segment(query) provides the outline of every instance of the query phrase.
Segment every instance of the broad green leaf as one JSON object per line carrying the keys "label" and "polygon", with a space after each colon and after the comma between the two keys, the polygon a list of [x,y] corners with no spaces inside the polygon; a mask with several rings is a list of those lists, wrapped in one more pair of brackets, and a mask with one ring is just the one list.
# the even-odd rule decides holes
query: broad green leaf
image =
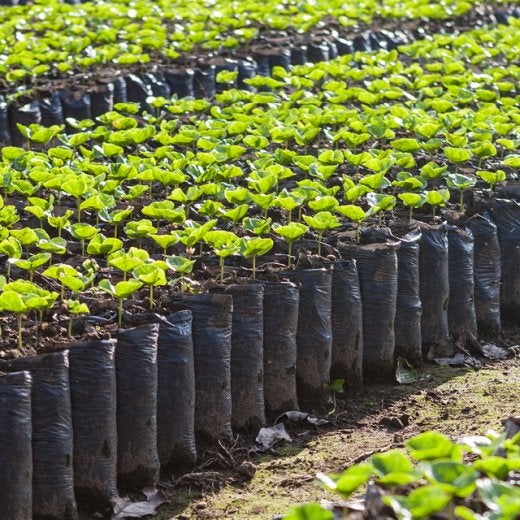
{"label": "broad green leaf", "polygon": [[309,207],[315,212],[324,211],[334,211],[339,205],[339,203],[335,197],[326,195],[324,196],[318,197],[308,203]]}
{"label": "broad green leaf", "polygon": [[379,475],[383,476],[392,473],[409,473],[413,471],[413,464],[406,454],[399,450],[395,449],[381,454],[377,454],[372,457],[371,460],[372,465]]}
{"label": "broad green leaf", "polygon": [[340,474],[327,475],[319,474],[318,478],[323,486],[329,489],[336,491],[345,497],[348,497],[358,490],[362,486],[373,476],[374,472],[373,465],[364,463],[356,465],[349,468]]}
{"label": "broad green leaf", "polygon": [[75,315],[84,314],[88,314],[90,311],[88,306],[84,303],[82,303],[76,300],[68,300],[67,303],[67,309],[69,313]]}
{"label": "broad green leaf", "polygon": [[471,158],[472,154],[470,150],[464,148],[454,147],[445,147],[444,150],[445,155],[448,160],[454,163],[459,163],[467,161]]}
{"label": "broad green leaf", "polygon": [[195,264],[195,260],[191,260],[187,258],[179,256],[167,256],[166,261],[167,265],[174,271],[182,275],[187,274],[191,272],[194,264]]}
{"label": "broad green leaf", "polygon": [[325,509],[318,504],[306,504],[294,507],[288,514],[284,516],[284,520],[334,520],[334,514],[329,510]]}
{"label": "broad green leaf", "polygon": [[314,229],[318,231],[323,231],[334,228],[338,227],[340,223],[337,217],[331,213],[327,211],[322,211],[317,213],[313,216],[304,215],[304,219],[307,224]]}
{"label": "broad green leaf", "polygon": [[148,286],[156,286],[165,285],[167,282],[167,280],[163,269],[153,264],[144,264],[134,269],[133,274],[136,278]]}
{"label": "broad green leaf", "polygon": [[403,138],[401,139],[394,140],[389,144],[395,149],[402,152],[414,152],[420,149],[421,147],[419,143],[416,139],[408,138]]}
{"label": "broad green leaf", "polygon": [[395,512],[398,518],[407,519],[415,519],[430,518],[437,513],[443,510],[451,502],[451,496],[436,486],[424,486],[410,492],[407,497],[391,495],[383,497],[383,501]]}
{"label": "broad green leaf", "polygon": [[469,496],[476,489],[476,481],[479,475],[473,468],[463,463],[450,460],[443,461],[442,460],[432,462],[426,465],[424,470],[430,482],[440,487],[446,492],[454,496],[463,497]]}
{"label": "broad green leaf", "polygon": [[341,205],[343,206],[338,206],[337,211],[350,220],[357,223],[363,222],[368,216],[361,207],[354,205]]}
{"label": "broad green leaf", "polygon": [[21,295],[17,292],[10,290],[6,290],[0,294],[0,309],[4,311],[13,312],[18,314],[26,312],[27,308]]}
{"label": "broad green leaf", "polygon": [[432,460],[444,458],[451,458],[456,450],[456,445],[448,439],[445,435],[435,432],[426,432],[412,438],[405,443],[406,448],[408,449],[412,457],[418,460]]}
{"label": "broad green leaf", "polygon": [[490,188],[494,189],[495,185],[506,180],[506,175],[503,170],[491,171],[481,170],[477,170],[476,175],[489,184]]}

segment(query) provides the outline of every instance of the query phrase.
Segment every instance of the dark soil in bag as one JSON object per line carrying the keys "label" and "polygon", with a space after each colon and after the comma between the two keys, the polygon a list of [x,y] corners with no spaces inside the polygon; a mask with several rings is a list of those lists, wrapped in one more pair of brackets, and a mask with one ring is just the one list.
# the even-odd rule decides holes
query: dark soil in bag
{"label": "dark soil in bag", "polygon": [[132,102],[139,103],[142,111],[151,113],[151,108],[146,99],[154,94],[153,93],[150,85],[144,82],[142,78],[134,74],[125,75],[127,101]]}
{"label": "dark soil in bag", "polygon": [[314,42],[309,42],[307,46],[307,61],[312,63],[325,62],[329,61],[329,44],[325,41],[316,41]]}
{"label": "dark soil in bag", "polygon": [[494,334],[498,334],[501,329],[500,298],[501,260],[500,245],[498,240],[497,227],[490,219],[488,213],[481,215],[475,215],[468,223],[473,233],[474,241],[474,282],[476,319],[479,332]]}
{"label": "dark soil in bag", "polygon": [[11,140],[9,124],[8,107],[4,97],[0,95],[0,144],[6,145],[10,144]]}
{"label": "dark soil in bag", "polygon": [[44,126],[60,125],[64,124],[64,115],[60,96],[58,92],[55,92],[39,100],[39,106],[41,114],[41,124]]}
{"label": "dark soil in bag", "polygon": [[291,62],[291,48],[281,48],[276,50],[273,49],[268,55],[269,65],[272,72],[274,66],[279,66],[287,70],[290,68]]}
{"label": "dark soil in bag", "polygon": [[166,99],[170,98],[172,93],[169,85],[162,73],[147,73],[143,75],[143,80],[144,84],[148,85],[152,92],[152,95],[156,97],[162,97]]}
{"label": "dark soil in bag", "polygon": [[324,385],[329,384],[330,378],[332,339],[331,306],[332,275],[330,271],[323,269],[307,269],[299,271],[286,271],[281,274],[300,286],[300,297],[298,315],[298,324],[296,340],[297,346],[296,379],[299,404],[305,411],[327,404],[328,392]]}
{"label": "dark soil in bag", "polygon": [[123,76],[119,76],[114,79],[112,83],[113,87],[113,101],[114,105],[118,103],[125,103],[128,101],[127,92],[126,80]]}
{"label": "dark soil in bag", "polygon": [[242,429],[257,429],[265,423],[264,397],[263,358],[264,325],[263,314],[263,299],[264,287],[259,284],[251,284],[247,285],[232,285],[226,288],[225,292],[233,297],[231,364],[232,428]]}
{"label": "dark soil in bag", "polygon": [[267,417],[274,420],[279,414],[289,410],[299,410],[296,385],[296,365],[297,353],[296,338],[298,323],[299,295],[299,289],[296,285],[289,282],[262,282],[264,289],[263,311],[264,323],[264,341],[263,346],[264,368],[264,397]]}
{"label": "dark soil in bag", "polygon": [[67,89],[60,91],[60,95],[64,119],[73,118],[79,121],[86,119],[91,119],[92,115],[91,110],[91,94],[88,92],[80,90],[72,90]]}
{"label": "dark soil in bag", "polygon": [[291,49],[291,65],[304,65],[308,60],[308,47],[305,43],[300,43],[295,45]]}
{"label": "dark soil in bag", "polygon": [[191,69],[169,69],[164,72],[164,76],[171,90],[172,94],[176,95],[180,98],[189,96],[194,97],[194,71]]}
{"label": "dark soil in bag", "polygon": [[395,323],[395,354],[403,357],[410,363],[419,363],[422,359],[422,339],[421,328],[422,306],[420,296],[419,263],[421,232],[419,228],[409,231],[399,240],[401,244],[397,251],[398,267],[398,281]]}
{"label": "dark soil in bag", "polygon": [[449,286],[448,319],[450,333],[455,339],[466,332],[477,338],[477,327],[474,297],[474,277],[473,254],[474,244],[472,232],[469,228],[463,229],[449,225],[448,230],[449,272]]}
{"label": "dark soil in bag", "polygon": [[0,362],[0,370],[13,372],[24,370],[30,373],[32,378],[32,429],[33,473],[32,485],[33,489],[33,518],[38,519],[70,520],[77,517],[73,478],[73,434],[69,380],[69,370],[68,351]]}
{"label": "dark soil in bag", "polygon": [[116,381],[115,362],[114,362],[116,340],[84,341],[72,347],[69,352],[71,397],[74,438],[74,449],[73,458],[75,495],[80,508],[88,512],[96,511],[105,514],[111,510],[112,501],[117,495],[116,477],[117,459]]}
{"label": "dark soil in bag", "polygon": [[11,141],[16,146],[22,146],[26,141],[25,137],[20,132],[16,124],[27,126],[31,124],[42,124],[39,102],[36,100],[32,100],[22,104],[18,104],[17,102],[11,103],[8,107],[8,113]]}
{"label": "dark soil in bag", "polygon": [[243,82],[247,79],[253,78],[257,73],[257,63],[251,59],[249,60],[238,60],[238,67],[237,86],[239,89],[251,91],[254,88]]}
{"label": "dark soil in bag", "polygon": [[198,441],[204,444],[213,444],[220,440],[232,438],[231,419],[232,408],[231,399],[231,368],[230,364],[231,350],[232,316],[232,296],[222,294],[197,294],[172,297],[170,309],[175,310],[190,310],[193,315],[193,336],[195,379],[195,431]]}
{"label": "dark soil in bag", "polygon": [[32,520],[32,458],[31,439],[32,435],[31,418],[31,375],[27,372],[14,372],[6,374],[0,374],[0,437],[2,444],[0,452],[0,515],[7,520]]}
{"label": "dark soil in bag", "polygon": [[195,442],[194,424],[195,412],[195,377],[192,330],[192,313],[187,310],[177,312],[166,317],[159,317],[158,358],[157,443],[161,468],[167,471],[182,468],[190,469],[195,465],[197,456]]}
{"label": "dark soil in bag", "polygon": [[514,200],[494,199],[491,203],[489,210],[490,215],[497,227],[497,230],[501,254],[501,274],[502,278],[501,291],[501,317],[517,321],[520,310],[520,246],[520,204]]}
{"label": "dark soil in bag", "polygon": [[398,262],[396,251],[399,246],[399,241],[362,244],[338,245],[343,258],[356,259],[362,300],[363,316],[363,375],[372,379],[391,379],[393,375],[394,356],[395,344],[394,323],[396,311]]}
{"label": "dark soil in bag", "polygon": [[194,92],[194,96],[197,98],[204,98],[211,99],[216,95],[215,66],[211,64],[210,66],[198,68],[194,70],[193,84]]}
{"label": "dark soil in bag", "polygon": [[422,234],[420,244],[419,266],[420,286],[420,296],[422,305],[421,328],[423,349],[445,341],[449,338],[448,315],[449,281],[447,224],[434,225],[419,223]]}
{"label": "dark soil in bag", "polygon": [[355,260],[338,260],[334,265],[332,276],[331,311],[332,335],[332,347],[330,380],[344,379],[346,388],[353,390],[359,389],[362,384],[363,346],[362,317],[362,305],[357,266]]}
{"label": "dark soil in bag", "polygon": [[128,490],[137,490],[144,487],[156,487],[159,475],[159,460],[157,448],[157,356],[159,326],[156,322],[120,331],[117,336],[115,356],[117,391],[117,470],[119,487]]}
{"label": "dark soil in bag", "polygon": [[114,100],[114,89],[115,91],[114,83],[109,83],[100,85],[91,91],[91,117],[95,118],[113,110]]}

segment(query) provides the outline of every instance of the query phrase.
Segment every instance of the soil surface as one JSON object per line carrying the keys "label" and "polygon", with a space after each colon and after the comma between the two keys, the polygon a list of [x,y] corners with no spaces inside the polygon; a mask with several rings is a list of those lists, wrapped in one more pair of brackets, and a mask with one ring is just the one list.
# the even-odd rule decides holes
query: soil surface
{"label": "soil surface", "polygon": [[503,419],[519,413],[520,361],[517,348],[515,358],[497,362],[484,363],[480,369],[465,367],[449,367],[430,364],[420,367],[420,381],[410,385],[367,385],[360,394],[339,400],[336,412],[328,417],[332,424],[318,427],[306,423],[288,424],[286,428],[293,441],[278,444],[271,452],[260,455],[248,454],[248,448],[254,445],[253,439],[239,437],[233,446],[222,446],[205,456],[205,462],[191,474],[164,485],[170,503],[161,507],[156,518],[162,520],[210,519],[215,518],[250,519],[271,519],[288,512],[293,505],[311,501],[329,500],[337,501],[338,497],[322,489],[315,483],[316,472],[339,472],[354,463],[362,461],[376,452],[402,446],[404,440],[426,430],[436,430],[454,438],[464,434],[481,434],[490,429],[501,431]]}

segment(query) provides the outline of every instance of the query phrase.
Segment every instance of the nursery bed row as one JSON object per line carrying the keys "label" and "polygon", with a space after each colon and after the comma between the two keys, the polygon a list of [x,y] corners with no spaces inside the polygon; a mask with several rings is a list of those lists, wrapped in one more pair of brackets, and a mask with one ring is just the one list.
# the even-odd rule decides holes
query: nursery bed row
{"label": "nursery bed row", "polygon": [[179,474],[195,465],[198,448],[206,448],[233,436],[233,431],[252,431],[288,410],[321,411],[326,406],[331,379],[343,380],[350,389],[359,389],[364,377],[392,379],[395,355],[419,363],[423,353],[449,355],[450,336],[464,349],[477,349],[477,327],[487,333],[499,333],[501,311],[516,317],[519,309],[508,297],[520,286],[517,253],[520,236],[520,204],[494,198],[478,203],[488,216],[475,215],[463,230],[455,225],[415,223],[399,239],[387,229],[365,230],[361,245],[343,244],[337,235],[336,247],[343,255],[328,268],[304,268],[263,275],[264,280],[236,279],[226,286],[214,286],[212,292],[193,295],[169,294],[166,315],[128,314],[125,326],[112,333],[113,339],[96,339],[70,345],[69,350],[0,362],[1,436],[0,464],[3,490],[0,500],[1,511],[12,520],[35,518],[76,518],[76,501],[84,511],[108,513],[119,490],[124,492],[157,485],[161,467],[164,475]]}
{"label": "nursery bed row", "polygon": [[[52,311],[59,296],[62,311],[72,316],[97,310],[106,292],[122,307],[124,300],[144,287],[151,307],[160,302],[161,286],[171,283],[182,290],[196,290],[198,282],[224,275],[239,264],[252,265],[254,278],[256,265],[274,247],[278,264],[293,265],[292,244],[301,237],[323,239],[348,228],[359,230],[362,223],[379,226],[408,212],[408,218],[429,208],[433,216],[444,208],[472,215],[468,195],[472,186],[490,193],[507,178],[514,179],[520,165],[517,92],[518,21],[511,26],[477,30],[452,39],[442,36],[395,50],[346,56],[331,62],[274,70],[274,76],[251,78],[251,85],[271,90],[256,92],[229,90],[217,95],[216,101],[150,99],[153,111],[138,117],[139,105],[127,102],[93,120],[69,120],[79,133],[66,135],[62,126],[21,125],[20,129],[33,148],[3,147],[1,168],[4,199],[0,211],[0,251],[6,256],[7,268],[0,303],[17,323],[19,344],[23,316],[34,311],[53,325],[35,338],[35,344],[49,341],[61,327],[61,319]],[[21,280],[5,285],[13,275],[36,281],[39,286]],[[14,347],[13,337],[3,336],[4,348]],[[360,233],[353,233],[346,241],[355,245]],[[464,67],[469,55],[473,68]]]}
{"label": "nursery bed row", "polygon": [[[173,95],[180,97],[213,98],[215,94],[229,88],[252,89],[245,81],[257,74],[269,76],[274,66],[288,68],[292,65],[333,60],[339,56],[356,52],[383,49],[392,50],[405,43],[448,30],[452,35],[488,23],[507,23],[508,15],[517,17],[520,11],[512,5],[505,5],[497,11],[497,6],[483,5],[438,27],[438,20],[422,21],[411,21],[406,24],[382,25],[356,29],[345,35],[335,29],[321,29],[303,38],[297,34],[268,32],[260,38],[253,40],[243,52],[210,54],[190,57],[186,56],[174,63],[167,63],[156,57],[150,66],[139,60],[136,66],[115,67],[107,65],[75,73],[70,72],[61,77],[54,74],[44,80],[33,75],[20,83],[8,80],[0,101],[0,144],[19,144],[24,141],[17,128],[17,124],[62,125],[68,117],[79,119],[95,118],[111,110],[115,104],[128,101],[140,103],[142,110],[153,110],[147,101],[149,97],[169,98]],[[32,61],[26,56],[25,61]]]}
{"label": "nursery bed row", "polygon": [[183,62],[197,57],[206,59],[216,55],[240,55],[245,46],[247,55],[254,48],[265,50],[296,43],[314,43],[346,35],[351,39],[353,27],[384,27],[388,24],[417,26],[413,20],[438,22],[454,20],[465,21],[472,26],[482,23],[482,14],[498,10],[500,22],[505,20],[504,12],[513,12],[518,2],[494,2],[492,6],[480,1],[465,2],[453,0],[439,4],[410,0],[406,2],[387,2],[383,5],[373,0],[367,0],[346,6],[341,2],[317,2],[311,6],[294,2],[261,2],[252,0],[240,5],[221,2],[194,6],[187,2],[131,2],[126,1],[90,2],[73,6],[61,3],[36,4],[4,9],[6,16],[0,27],[0,37],[4,50],[0,60],[0,72],[5,75],[8,86],[32,85],[41,78],[65,79],[72,74],[84,74],[106,66],[126,68],[148,63]]}

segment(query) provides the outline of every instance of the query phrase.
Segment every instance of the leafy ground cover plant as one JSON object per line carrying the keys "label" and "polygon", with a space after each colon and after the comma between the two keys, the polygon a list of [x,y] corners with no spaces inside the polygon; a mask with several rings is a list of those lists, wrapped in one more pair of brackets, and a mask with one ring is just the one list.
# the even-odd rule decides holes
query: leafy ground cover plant
{"label": "leafy ground cover plant", "polygon": [[[318,474],[320,485],[347,499],[358,493],[367,486],[366,496],[371,496],[371,505],[362,518],[396,518],[402,520],[429,518],[456,518],[466,520],[515,520],[520,514],[520,490],[517,485],[517,477],[520,466],[520,432],[508,439],[506,433],[500,434],[492,431],[483,436],[466,436],[454,442],[440,433],[427,431],[405,442],[405,449],[396,449],[374,455],[368,461],[350,467],[342,473],[330,475]],[[331,520],[335,517],[333,513],[317,504],[310,504],[295,507],[284,520]],[[348,503],[344,510],[345,516],[348,511]]]}

